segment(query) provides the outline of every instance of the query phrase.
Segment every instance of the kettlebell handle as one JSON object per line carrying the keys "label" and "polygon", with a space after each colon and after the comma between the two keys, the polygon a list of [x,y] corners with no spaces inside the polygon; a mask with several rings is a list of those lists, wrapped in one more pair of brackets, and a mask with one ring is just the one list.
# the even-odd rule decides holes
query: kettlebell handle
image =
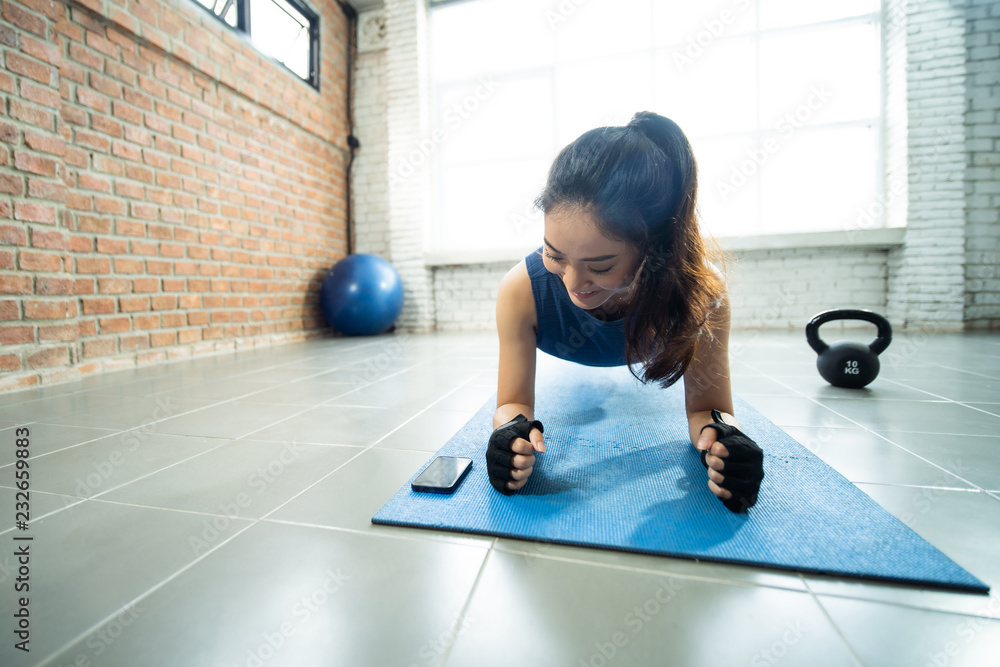
{"label": "kettlebell handle", "polygon": [[868,345],[871,352],[877,355],[882,353],[889,345],[892,339],[892,327],[886,318],[870,310],[858,309],[834,309],[819,313],[807,324],[806,331],[807,342],[817,354],[821,354],[830,347],[819,337],[818,331],[821,325],[830,321],[845,319],[867,321],[877,326],[877,337]]}

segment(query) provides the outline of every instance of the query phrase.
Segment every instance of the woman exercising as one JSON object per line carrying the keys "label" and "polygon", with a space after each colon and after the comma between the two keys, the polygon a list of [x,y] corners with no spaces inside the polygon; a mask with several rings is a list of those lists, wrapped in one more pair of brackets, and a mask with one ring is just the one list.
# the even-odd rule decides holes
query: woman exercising
{"label": "woman exercising", "polygon": [[544,214],[544,246],[511,269],[500,284],[496,308],[499,345],[498,404],[487,452],[487,468],[492,486],[504,494],[513,494],[527,483],[535,463],[535,452],[545,452],[543,425],[533,419],[536,348],[558,357],[590,366],[628,365],[643,382],[657,381],[666,388],[683,377],[690,436],[707,469],[708,487],[731,511],[740,512],[755,504],[762,475],[762,450],[740,430],[733,414],[728,355],[730,312],[726,288],[720,273],[711,265],[696,219],[697,166],[687,137],[673,121],[651,112],[639,112],[623,127],[601,127],[585,133],[562,150],[551,167],[546,187],[536,202]]}

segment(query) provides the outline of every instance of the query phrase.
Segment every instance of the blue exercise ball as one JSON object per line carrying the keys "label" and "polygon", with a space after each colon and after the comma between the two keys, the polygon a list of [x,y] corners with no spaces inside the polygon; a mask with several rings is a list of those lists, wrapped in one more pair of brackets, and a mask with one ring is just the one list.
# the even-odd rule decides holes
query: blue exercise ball
{"label": "blue exercise ball", "polygon": [[352,336],[380,334],[391,327],[401,312],[404,298],[402,281],[394,267],[383,258],[369,254],[356,254],[345,257],[332,267],[323,280],[320,296],[321,309],[328,324],[341,333]]}

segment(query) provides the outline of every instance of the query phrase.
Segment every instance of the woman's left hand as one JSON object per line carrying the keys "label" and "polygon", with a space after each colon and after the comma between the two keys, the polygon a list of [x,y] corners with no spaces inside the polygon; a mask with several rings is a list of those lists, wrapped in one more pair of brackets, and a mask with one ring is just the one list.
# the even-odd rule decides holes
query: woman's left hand
{"label": "woman's left hand", "polygon": [[727,508],[736,513],[743,512],[756,503],[758,491],[764,475],[763,468],[763,452],[757,444],[736,427],[722,422],[714,422],[703,428],[696,447],[702,454],[702,462],[706,466],[709,479],[708,487],[723,503]]}

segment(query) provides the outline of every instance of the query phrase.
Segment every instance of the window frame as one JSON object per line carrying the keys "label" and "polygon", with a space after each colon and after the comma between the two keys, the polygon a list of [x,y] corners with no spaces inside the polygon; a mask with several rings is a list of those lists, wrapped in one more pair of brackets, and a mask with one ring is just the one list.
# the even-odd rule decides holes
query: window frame
{"label": "window frame", "polygon": [[200,7],[228,28],[239,34],[248,41],[260,55],[279,65],[293,74],[295,78],[308,84],[318,92],[320,88],[320,19],[319,14],[302,0],[283,0],[301,14],[309,23],[308,33],[310,41],[309,64],[310,73],[308,78],[303,78],[284,63],[273,56],[265,52],[252,40],[251,33],[252,20],[250,8],[250,0],[230,0],[236,8],[236,26],[231,25],[220,15],[198,0],[191,0],[192,3]]}

